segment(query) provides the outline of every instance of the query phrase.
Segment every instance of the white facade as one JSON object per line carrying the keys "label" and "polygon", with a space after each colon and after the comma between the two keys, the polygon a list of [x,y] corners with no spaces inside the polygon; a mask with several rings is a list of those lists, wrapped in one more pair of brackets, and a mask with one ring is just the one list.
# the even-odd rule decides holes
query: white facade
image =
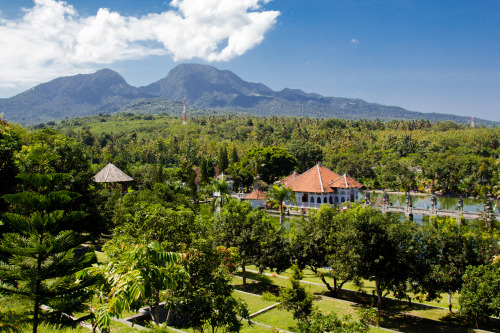
{"label": "white facade", "polygon": [[290,207],[307,208],[317,208],[323,204],[327,204],[340,206],[344,202],[353,202],[358,200],[359,192],[359,188],[351,188],[347,189],[339,189],[335,192],[325,193],[316,193],[298,192],[294,192],[296,199],[296,203],[287,202],[286,205]]}

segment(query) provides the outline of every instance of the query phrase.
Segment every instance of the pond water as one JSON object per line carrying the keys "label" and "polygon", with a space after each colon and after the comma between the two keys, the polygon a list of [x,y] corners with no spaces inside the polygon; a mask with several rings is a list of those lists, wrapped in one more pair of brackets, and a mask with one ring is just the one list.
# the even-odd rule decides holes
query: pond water
{"label": "pond water", "polygon": [[[441,196],[437,196],[437,208],[447,210],[458,210],[458,198],[454,197]],[[483,210],[483,200],[472,198],[463,198],[464,207],[464,211],[470,211],[475,212]],[[431,199],[430,195],[422,195],[417,193],[415,196],[412,192],[412,199],[413,207],[420,208],[426,208],[431,206]],[[406,206],[406,195],[398,193],[389,193],[389,200],[396,206]],[[381,201],[383,194],[380,192],[371,192],[371,201],[376,202]],[[364,191],[360,191],[359,199],[364,199]],[[498,208],[494,212],[499,214]]]}
{"label": "pond water", "polygon": [[[444,210],[458,210],[458,197],[437,196],[437,208]],[[476,212],[484,210],[483,201],[479,199],[471,198],[463,198],[463,207],[464,211]],[[412,199],[413,207],[418,208],[426,208],[431,207],[431,196],[417,193],[416,194],[412,193]],[[389,196],[389,201],[395,206],[406,206],[406,195],[399,193],[392,193],[388,192]],[[377,202],[381,202],[383,194],[382,192],[377,192],[373,193],[371,190],[371,201],[375,203]],[[414,215],[414,221],[429,221],[429,216]],[[365,191],[360,191],[359,199],[364,200]],[[499,214],[498,206],[494,213]],[[493,206],[496,204],[493,201]]]}

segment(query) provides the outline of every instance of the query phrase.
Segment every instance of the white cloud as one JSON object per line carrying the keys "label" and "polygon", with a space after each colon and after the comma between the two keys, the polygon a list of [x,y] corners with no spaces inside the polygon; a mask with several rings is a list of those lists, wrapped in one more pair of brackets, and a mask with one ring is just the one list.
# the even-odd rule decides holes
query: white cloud
{"label": "white cloud", "polygon": [[352,38],[350,42],[352,43],[350,44],[358,44],[359,42],[359,40],[354,38]]}
{"label": "white cloud", "polygon": [[118,60],[139,59],[151,55],[170,55],[175,61],[198,58],[208,61],[227,61],[241,55],[262,42],[265,34],[276,22],[279,11],[264,11],[261,6],[271,0],[174,0],[170,2],[171,10],[160,13],[152,13],[141,17],[123,16],[116,12],[101,8],[95,16],[80,17],[74,7],[66,2],[57,0],[34,0],[34,7],[25,10],[25,16],[15,20],[0,19],[0,86],[16,86],[37,83],[59,76],[92,71],[104,64],[110,64]]}

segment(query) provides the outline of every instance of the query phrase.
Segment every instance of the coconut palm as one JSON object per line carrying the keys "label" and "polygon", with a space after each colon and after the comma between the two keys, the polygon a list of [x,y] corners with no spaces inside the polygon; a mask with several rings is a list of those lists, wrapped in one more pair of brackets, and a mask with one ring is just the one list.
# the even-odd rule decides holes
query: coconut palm
{"label": "coconut palm", "polygon": [[227,201],[228,202],[230,198],[230,192],[229,185],[226,181],[223,173],[220,179],[214,179],[212,183],[213,190],[215,198],[211,201],[211,209],[214,213],[218,207],[219,211]]}
{"label": "coconut palm", "polygon": [[280,223],[284,224],[283,203],[289,201],[293,203],[296,203],[295,195],[291,189],[286,187],[282,185],[273,185],[268,191],[267,196],[274,202],[279,206],[280,212]]}
{"label": "coconut palm", "polygon": [[233,188],[247,187],[251,186],[254,180],[253,174],[246,168],[237,163],[233,163],[228,169],[228,173],[231,179],[234,183],[233,184]]}

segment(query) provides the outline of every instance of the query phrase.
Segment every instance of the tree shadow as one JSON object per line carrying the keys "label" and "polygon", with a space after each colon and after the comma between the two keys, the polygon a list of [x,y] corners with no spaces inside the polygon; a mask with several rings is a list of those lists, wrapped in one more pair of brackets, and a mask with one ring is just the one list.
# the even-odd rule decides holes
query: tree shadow
{"label": "tree shadow", "polygon": [[233,284],[236,290],[243,291],[254,294],[262,295],[262,293],[267,292],[271,293],[276,296],[280,295],[279,294],[280,287],[276,286],[277,285],[269,284],[264,282],[256,281],[248,281],[247,279],[246,290],[244,290],[242,282],[241,284]]}
{"label": "tree shadow", "polygon": [[[247,279],[258,281],[264,283],[272,284],[272,280],[269,276],[262,274],[247,271],[246,274]],[[238,271],[233,274],[236,276],[242,277],[242,272],[240,271]]]}
{"label": "tree shadow", "polygon": [[[465,322],[457,312],[449,313],[445,308],[442,315],[437,319],[424,318],[420,316],[407,313],[413,311],[432,311],[441,310],[438,308],[424,305],[424,304],[394,299],[383,298],[383,307],[380,313],[380,326],[386,328],[397,330],[403,332],[451,332],[473,332],[474,330],[470,324]],[[347,290],[342,290],[336,296],[328,292],[318,293],[322,295],[353,302],[352,307],[356,308],[376,307],[377,297],[364,292],[359,292]],[[500,320],[492,319],[489,323],[485,324],[483,328],[500,333]]]}
{"label": "tree shadow", "polygon": [[[445,316],[439,319],[441,321],[448,324],[459,325],[464,325],[466,322],[464,318],[457,312],[452,312],[454,313],[449,313]],[[494,332],[500,332],[500,319],[496,318],[490,318],[490,320],[489,321],[485,323],[481,323],[480,329],[486,330]],[[475,326],[475,324],[471,322],[467,323],[471,326]]]}
{"label": "tree shadow", "polygon": [[410,315],[406,314],[389,311],[381,311],[381,317],[380,326],[404,332],[423,332],[462,333],[466,333],[475,331],[471,328],[463,325],[448,324],[443,322]]}

